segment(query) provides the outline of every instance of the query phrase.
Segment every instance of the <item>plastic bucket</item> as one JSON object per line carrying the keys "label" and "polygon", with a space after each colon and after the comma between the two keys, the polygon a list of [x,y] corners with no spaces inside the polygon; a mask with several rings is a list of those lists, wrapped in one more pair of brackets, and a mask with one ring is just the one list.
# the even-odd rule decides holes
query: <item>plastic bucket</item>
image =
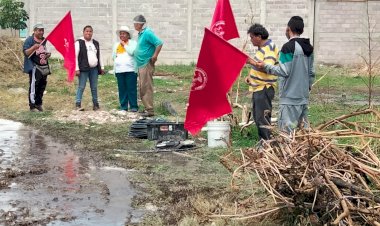
{"label": "plastic bucket", "polygon": [[213,147],[211,148],[218,147],[227,147],[227,143],[229,143],[230,129],[230,123],[227,121],[209,121],[207,124],[208,145],[208,147]]}

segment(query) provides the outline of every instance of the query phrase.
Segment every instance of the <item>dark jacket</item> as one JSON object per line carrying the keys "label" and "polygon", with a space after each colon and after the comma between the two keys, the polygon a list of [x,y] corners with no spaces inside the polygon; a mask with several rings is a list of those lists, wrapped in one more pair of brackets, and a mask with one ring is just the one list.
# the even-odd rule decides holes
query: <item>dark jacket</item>
{"label": "dark jacket", "polygon": [[[78,55],[78,62],[79,70],[82,71],[89,71],[90,69],[89,63],[88,62],[87,49],[85,43],[85,41],[81,39],[78,39],[79,45],[80,49]],[[97,55],[98,62],[97,66],[99,75],[101,73],[100,56],[99,42],[93,39],[93,42],[97,51],[96,55]]]}

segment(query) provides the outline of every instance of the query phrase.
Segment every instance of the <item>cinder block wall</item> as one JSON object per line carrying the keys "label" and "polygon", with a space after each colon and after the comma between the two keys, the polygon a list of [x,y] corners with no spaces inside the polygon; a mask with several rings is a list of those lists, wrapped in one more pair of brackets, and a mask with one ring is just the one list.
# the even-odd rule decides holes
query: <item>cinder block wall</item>
{"label": "cinder block wall", "polygon": [[[105,63],[112,64],[110,54],[113,43],[118,40],[115,30],[122,25],[126,25],[133,29],[132,18],[138,14],[142,14],[146,17],[148,24],[165,43],[159,58],[159,63],[171,64],[196,62],[203,36],[204,27],[208,27],[211,21],[216,2],[216,0],[141,0],[137,1],[125,0],[69,0],[65,1],[53,0],[24,0],[26,9],[30,15],[29,26],[37,22],[42,22],[47,26],[46,33],[50,31],[69,9],[71,10],[73,18],[75,37],[79,38],[82,34],[83,27],[88,24],[94,26],[94,36],[100,43]],[[287,41],[284,34],[287,22],[292,15],[301,15],[305,21],[305,28],[304,37],[309,37],[314,44],[317,62],[322,63],[350,65],[363,63],[358,55],[363,55],[366,51],[361,39],[366,38],[367,30],[365,26],[366,18],[365,13],[366,9],[364,1],[360,0],[272,0],[230,0],[241,39],[231,40],[232,44],[241,49],[247,38],[246,32],[251,23],[260,23],[266,26],[270,33],[270,38],[280,47]],[[380,23],[380,1],[370,1],[369,11],[372,24]],[[374,41],[378,43],[380,24],[378,24],[373,33]],[[251,54],[254,48],[249,44],[246,51]]]}
{"label": "cinder block wall", "polygon": [[[316,34],[315,47],[317,51],[317,61],[321,63],[334,64],[350,65],[354,66],[363,63],[361,56],[367,56],[368,49],[367,45],[368,41],[368,26],[367,1],[336,1],[322,0],[317,2],[316,26],[315,28]],[[368,1],[370,24],[372,31],[373,38],[372,43],[373,46],[379,46],[380,26],[380,1]],[[374,53],[379,52],[379,47],[374,49]]]}

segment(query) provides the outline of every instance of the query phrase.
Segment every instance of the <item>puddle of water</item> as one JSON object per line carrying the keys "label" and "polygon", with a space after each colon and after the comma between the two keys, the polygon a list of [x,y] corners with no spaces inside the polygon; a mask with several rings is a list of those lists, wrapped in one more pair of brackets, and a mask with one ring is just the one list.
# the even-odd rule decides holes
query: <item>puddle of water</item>
{"label": "puddle of water", "polygon": [[6,182],[7,186],[0,188],[0,215],[4,215],[0,219],[0,224],[19,223],[28,222],[49,225],[124,225],[129,222],[138,222],[145,212],[136,210],[131,207],[131,200],[135,193],[128,179],[128,171],[124,169],[108,167],[96,168],[89,158],[75,154],[68,146],[57,143],[50,138],[39,135],[37,131],[28,128],[19,123],[0,119],[0,151],[1,159],[0,166],[1,170],[0,179]]}

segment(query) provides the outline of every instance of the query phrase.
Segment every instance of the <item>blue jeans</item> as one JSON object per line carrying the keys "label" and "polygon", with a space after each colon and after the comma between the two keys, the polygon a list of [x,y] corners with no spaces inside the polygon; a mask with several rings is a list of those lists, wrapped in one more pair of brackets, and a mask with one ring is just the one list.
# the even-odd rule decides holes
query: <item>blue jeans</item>
{"label": "blue jeans", "polygon": [[98,84],[98,68],[92,68],[88,71],[81,71],[78,80],[79,80],[78,85],[78,87],[76,95],[76,103],[81,103],[82,98],[84,90],[85,90],[87,79],[89,80],[90,84],[91,91],[93,104],[98,104],[97,86]]}

